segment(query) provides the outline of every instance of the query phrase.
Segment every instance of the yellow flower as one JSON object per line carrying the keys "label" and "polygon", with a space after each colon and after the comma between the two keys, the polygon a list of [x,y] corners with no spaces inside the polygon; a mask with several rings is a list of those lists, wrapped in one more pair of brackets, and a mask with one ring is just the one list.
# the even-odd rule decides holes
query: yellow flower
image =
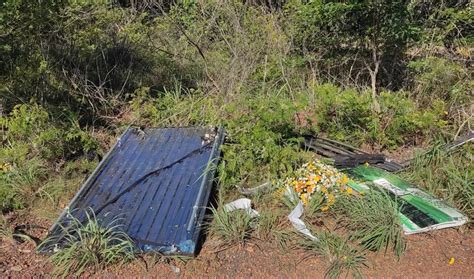
{"label": "yellow flower", "polygon": [[449,265],[453,265],[455,262],[455,261],[454,257],[451,257],[448,263]]}
{"label": "yellow flower", "polygon": [[301,200],[304,205],[306,205],[308,202],[307,196],[308,195],[305,194],[301,195]]}
{"label": "yellow flower", "polygon": [[347,184],[349,180],[347,176],[345,174],[342,179],[342,184]]}
{"label": "yellow flower", "polygon": [[282,187],[280,188],[275,192],[277,196],[282,197],[283,197],[287,190],[290,190],[286,187]]}
{"label": "yellow flower", "polygon": [[334,195],[330,193],[327,197],[328,197],[328,204],[333,204],[335,201],[335,197]]}
{"label": "yellow flower", "polygon": [[352,194],[353,193],[353,189],[349,187],[346,189],[346,191],[348,194]]}
{"label": "yellow flower", "polygon": [[0,171],[4,172],[8,172],[11,171],[12,167],[9,163],[2,163],[4,164],[0,164]]}

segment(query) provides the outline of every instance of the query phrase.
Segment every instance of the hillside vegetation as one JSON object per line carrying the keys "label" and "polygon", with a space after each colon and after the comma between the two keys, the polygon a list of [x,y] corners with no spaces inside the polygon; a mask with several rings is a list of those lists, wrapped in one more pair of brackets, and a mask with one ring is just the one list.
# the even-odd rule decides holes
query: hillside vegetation
{"label": "hillside vegetation", "polygon": [[38,216],[54,220],[117,137],[129,124],[153,126],[225,125],[227,133],[223,159],[219,166],[218,181],[222,203],[236,196],[236,185],[251,186],[261,181],[281,179],[290,174],[311,156],[299,150],[299,144],[304,134],[318,134],[372,150],[388,152],[434,147],[428,155],[419,155],[415,165],[403,175],[474,218],[474,192],[473,145],[466,146],[454,154],[438,153],[436,147],[472,129],[474,106],[472,57],[474,48],[474,7],[470,1],[380,0],[334,1],[325,0],[251,1],[86,1],[46,0],[40,1],[6,0],[0,2],[0,207],[3,219],[11,212],[30,208]]}

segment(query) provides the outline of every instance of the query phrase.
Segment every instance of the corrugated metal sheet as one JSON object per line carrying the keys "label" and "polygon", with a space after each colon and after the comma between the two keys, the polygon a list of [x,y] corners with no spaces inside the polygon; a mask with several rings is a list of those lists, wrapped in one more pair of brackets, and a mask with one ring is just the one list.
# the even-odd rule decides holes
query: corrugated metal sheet
{"label": "corrugated metal sheet", "polygon": [[[99,220],[115,217],[119,217],[126,232],[142,251],[154,251],[194,254],[211,189],[220,146],[223,141],[223,129],[197,127],[175,128],[150,128],[142,129],[130,127],[121,137],[76,195],[69,206],[69,211],[80,220],[85,220],[85,212],[90,208],[96,213]],[[66,209],[51,230],[50,235],[62,233],[60,227],[68,224]]]}
{"label": "corrugated metal sheet", "polygon": [[[333,158],[340,156],[351,158],[352,155],[361,154],[369,155],[370,154],[362,150],[346,144],[336,141],[324,138],[310,136],[306,136],[303,144],[306,149],[311,150],[322,156],[329,158]],[[405,164],[400,164],[389,159],[385,158],[384,162],[379,162],[372,164],[372,165],[390,172],[396,172],[401,170],[405,168]]]}

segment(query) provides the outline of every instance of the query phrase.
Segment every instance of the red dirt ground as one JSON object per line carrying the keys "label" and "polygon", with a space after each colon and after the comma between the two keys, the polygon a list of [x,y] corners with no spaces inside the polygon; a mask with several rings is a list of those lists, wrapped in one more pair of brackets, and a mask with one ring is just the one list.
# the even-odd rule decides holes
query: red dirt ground
{"label": "red dirt ground", "polygon": [[[218,251],[215,239],[209,238],[205,243],[199,255],[193,259],[189,259],[185,262],[173,261],[169,263],[164,263],[148,256],[141,258],[123,266],[113,266],[103,270],[86,272],[80,277],[87,278],[229,278],[323,278],[328,264],[323,258],[309,257],[307,253],[299,249],[289,249],[282,251],[273,244],[266,243],[259,241]],[[436,232],[407,236],[408,244],[408,249],[399,261],[390,253],[368,254],[368,267],[363,269],[363,274],[370,278],[474,278],[474,229],[445,229]],[[0,278],[49,278],[53,268],[47,257],[35,253],[35,244],[31,242],[19,243],[8,238],[0,239]],[[52,221],[35,217],[34,213],[24,212],[21,216],[17,213],[8,217],[12,226],[23,224],[36,224],[46,228],[50,227]],[[388,157],[401,161],[411,157],[414,151],[412,147],[391,152]],[[46,230],[37,229],[27,231],[39,239],[44,239],[46,235]],[[378,151],[371,148],[363,147],[367,151]],[[449,264],[450,258],[454,258],[454,264]]]}
{"label": "red dirt ground", "polygon": [[[201,252],[196,258],[183,262],[174,261],[170,264],[155,260],[148,256],[123,266],[113,266],[107,269],[83,274],[83,278],[144,278],[161,277],[172,278],[176,277],[191,278],[246,278],[250,277],[261,278],[323,278],[327,264],[323,258],[310,257],[303,251],[289,249],[285,251],[278,249],[275,245],[262,242],[249,243],[245,247],[237,246],[221,251],[215,251],[215,239],[207,239]],[[408,249],[405,255],[398,261],[390,253],[386,255],[373,253],[368,255],[368,267],[363,270],[364,275],[373,278],[387,277],[396,278],[445,278],[474,277],[474,239],[473,230],[447,229],[425,234],[408,236]],[[18,243],[5,237],[0,243],[0,278],[48,278],[52,270],[52,266],[46,257],[35,253],[35,245],[31,242]],[[10,218],[14,225],[27,222],[49,227],[51,222],[28,216]],[[38,229],[29,231],[33,235],[41,239],[45,237],[46,232]],[[452,256],[456,261],[450,266],[449,261]]]}

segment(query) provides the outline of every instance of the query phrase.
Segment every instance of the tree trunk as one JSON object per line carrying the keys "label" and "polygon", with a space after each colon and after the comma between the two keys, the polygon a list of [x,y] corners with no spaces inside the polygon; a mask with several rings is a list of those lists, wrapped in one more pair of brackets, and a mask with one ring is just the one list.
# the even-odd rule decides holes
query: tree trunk
{"label": "tree trunk", "polygon": [[379,113],[381,112],[380,106],[377,99],[377,78],[379,70],[380,62],[380,61],[377,56],[376,50],[374,48],[373,53],[373,59],[374,69],[368,66],[369,71],[371,79],[372,97],[372,108],[374,112]]}

